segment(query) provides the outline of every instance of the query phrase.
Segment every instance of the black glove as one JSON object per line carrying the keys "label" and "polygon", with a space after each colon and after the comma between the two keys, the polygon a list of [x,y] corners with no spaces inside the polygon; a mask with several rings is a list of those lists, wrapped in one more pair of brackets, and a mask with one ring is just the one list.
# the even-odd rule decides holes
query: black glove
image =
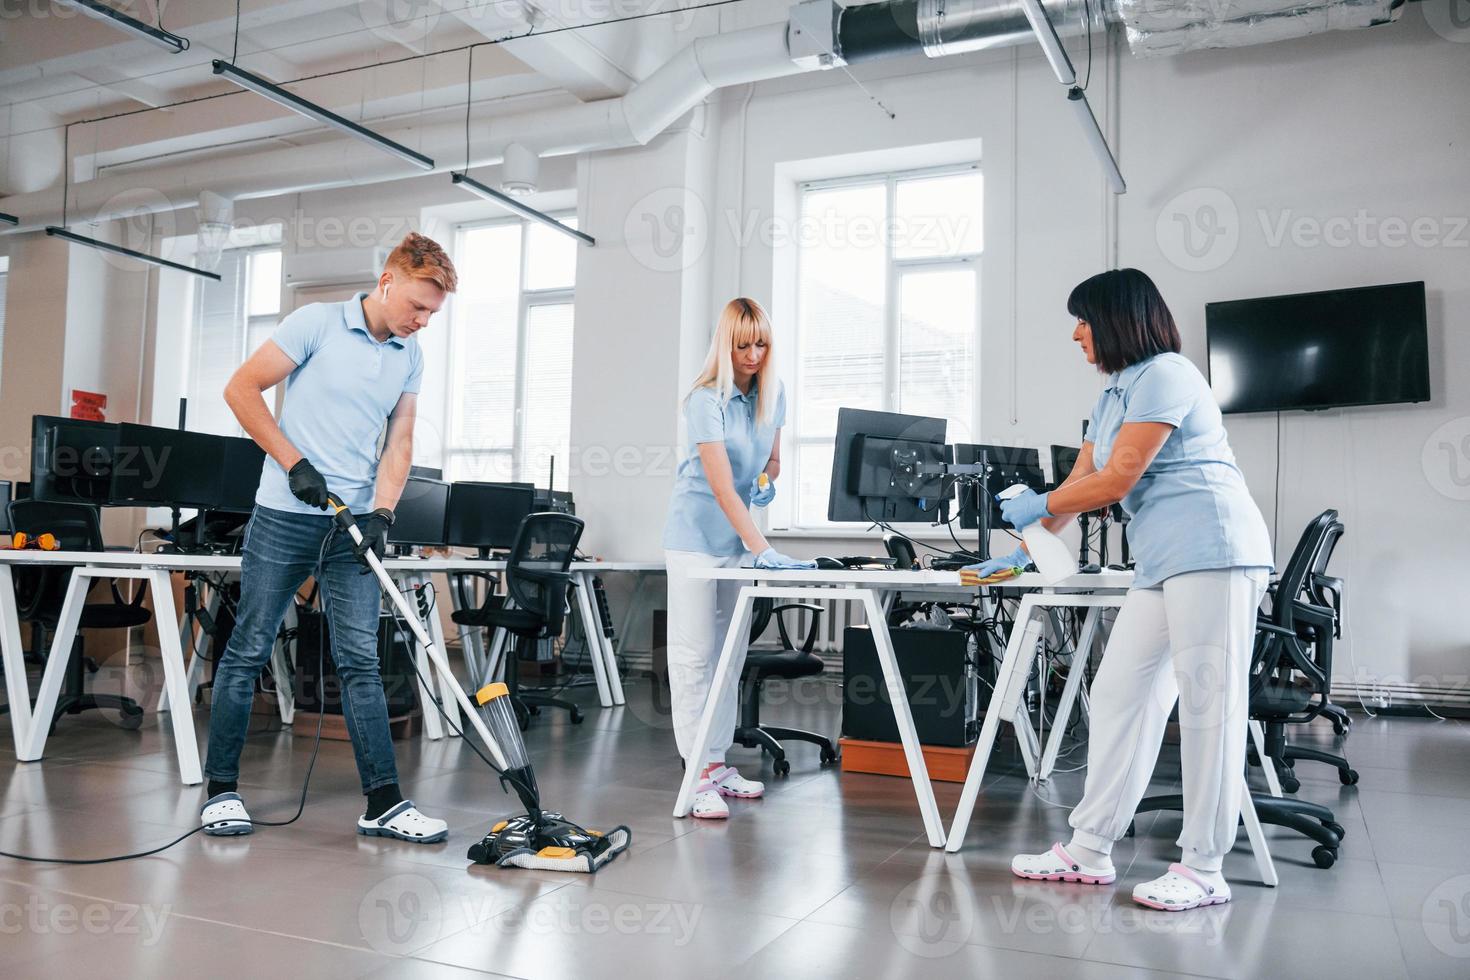
{"label": "black glove", "polygon": [[288,472],[288,484],[293,495],[307,505],[324,510],[328,510],[328,489],[325,479],[304,456]]}
{"label": "black glove", "polygon": [[356,558],[364,565],[365,569],[370,569],[365,556],[371,550],[381,561],[384,557],[389,529],[394,522],[394,513],[386,508],[378,508],[355,522],[362,537],[361,544],[354,542],[353,551]]}

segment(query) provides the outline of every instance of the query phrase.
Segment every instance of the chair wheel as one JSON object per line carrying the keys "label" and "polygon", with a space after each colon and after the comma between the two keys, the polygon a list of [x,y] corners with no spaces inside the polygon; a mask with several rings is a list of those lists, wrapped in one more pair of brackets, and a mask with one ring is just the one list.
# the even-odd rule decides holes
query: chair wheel
{"label": "chair wheel", "polygon": [[824,747],[820,751],[819,757],[821,766],[826,766],[834,763],[839,759],[835,752],[829,750]]}
{"label": "chair wheel", "polygon": [[1350,768],[1345,770],[1339,770],[1339,774],[1340,782],[1344,785],[1356,785],[1359,780],[1359,773],[1355,770]]}
{"label": "chair wheel", "polygon": [[1334,733],[1339,736],[1345,735],[1348,731],[1350,724],[1334,718],[1332,724]]}
{"label": "chair wheel", "polygon": [[773,767],[774,773],[778,776],[787,776],[790,772],[790,764],[786,759],[781,759],[774,762]]}
{"label": "chair wheel", "polygon": [[1125,832],[1125,837],[1131,838],[1135,837],[1136,831],[1134,822],[1130,821],[1130,822]]}
{"label": "chair wheel", "polygon": [[1345,828],[1340,824],[1334,821],[1323,821],[1323,827],[1331,832],[1341,841],[1345,836]]}
{"label": "chair wheel", "polygon": [[1300,787],[1300,782],[1291,770],[1285,770],[1280,775],[1281,789],[1286,793],[1296,793]]}
{"label": "chair wheel", "polygon": [[123,711],[117,719],[118,726],[124,730],[135,731],[141,728],[143,720],[143,713],[140,711],[133,713]]}
{"label": "chair wheel", "polygon": [[1313,859],[1317,866],[1322,869],[1326,869],[1330,868],[1335,864],[1337,857],[1337,849],[1328,847],[1324,845],[1319,845],[1313,849],[1312,854]]}
{"label": "chair wheel", "polygon": [[572,724],[581,724],[584,719],[583,713],[578,708],[573,708],[570,712],[570,719]]}

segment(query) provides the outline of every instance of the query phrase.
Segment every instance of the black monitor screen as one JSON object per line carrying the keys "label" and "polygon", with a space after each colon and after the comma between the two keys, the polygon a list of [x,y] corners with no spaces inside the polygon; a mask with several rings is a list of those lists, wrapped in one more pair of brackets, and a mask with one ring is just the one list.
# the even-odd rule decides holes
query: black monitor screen
{"label": "black monitor screen", "polygon": [[153,504],[184,507],[212,508],[218,504],[225,461],[225,439],[219,436],[170,428],[123,423],[119,427],[118,447],[112,477],[111,502],[119,504]]}
{"label": "black monitor screen", "polygon": [[217,498],[211,509],[245,513],[253,509],[260,482],[265,459],[265,452],[252,439],[236,437],[220,437],[223,444],[222,480]]}
{"label": "black monitor screen", "polygon": [[948,501],[942,495],[943,481],[932,473],[944,459],[947,422],[943,419],[848,408],[839,408],[829,495],[828,521],[895,522],[935,522],[947,519]]}
{"label": "black monitor screen", "polygon": [[1425,293],[1423,281],[1398,284],[1212,303],[1206,309],[1210,385],[1223,412],[1236,413],[1426,401],[1430,398]]}
{"label": "black monitor screen", "polygon": [[955,444],[954,449],[955,463],[973,465],[988,463],[990,470],[983,478],[984,490],[977,482],[962,485],[960,503],[960,527],[970,529],[979,528],[980,501],[983,496],[990,501],[989,528],[1005,527],[995,495],[1017,483],[1022,483],[1038,491],[1045,490],[1044,474],[1041,469],[1039,451],[1033,448],[993,445],[969,444]]}
{"label": "black monitor screen", "polygon": [[535,489],[529,485],[464,482],[450,484],[447,507],[446,530],[447,543],[456,546],[496,549],[510,549],[522,520],[534,510]]}
{"label": "black monitor screen", "polygon": [[395,511],[395,521],[388,533],[389,543],[397,545],[413,545],[442,546],[446,544],[446,516],[450,485],[442,481],[415,476],[409,476]]}
{"label": "black monitor screen", "polygon": [[33,416],[31,472],[32,496],[38,500],[106,504],[118,435],[118,424],[51,416]]}
{"label": "black monitor screen", "polygon": [[1060,486],[1068,477],[1075,465],[1080,454],[1080,447],[1074,447],[1051,445],[1050,451],[1052,470],[1052,488]]}

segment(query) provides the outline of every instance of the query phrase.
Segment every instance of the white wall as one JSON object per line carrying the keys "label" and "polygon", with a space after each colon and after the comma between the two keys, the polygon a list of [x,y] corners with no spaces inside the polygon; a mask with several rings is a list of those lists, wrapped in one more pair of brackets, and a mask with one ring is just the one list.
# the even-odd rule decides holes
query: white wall
{"label": "white wall", "polygon": [[[1283,416],[1278,562],[1284,563],[1305,521],[1325,507],[1337,507],[1349,528],[1333,568],[1352,583],[1348,630],[1335,669],[1339,678],[1466,690],[1470,648],[1461,613],[1470,601],[1470,579],[1460,567],[1470,547],[1470,368],[1470,239],[1465,182],[1470,169],[1470,62],[1464,48],[1428,30],[1417,4],[1395,26],[1246,49],[1147,61],[1123,53],[1118,64],[1118,153],[1131,190],[1117,202],[1117,265],[1141,267],[1155,277],[1179,320],[1187,354],[1203,367],[1206,301],[1423,278],[1428,290],[1434,398],[1427,404]],[[723,167],[714,212],[736,208],[743,180],[744,207],[769,215],[779,197],[773,171],[782,162],[978,137],[987,182],[978,429],[984,442],[1028,445],[1073,444],[1101,385],[1072,346],[1064,298],[1076,281],[1110,266],[1109,197],[1052,77],[1033,50],[1018,49],[968,61],[874,66],[897,77],[862,77],[868,89],[898,114],[886,120],[860,90],[839,75],[792,79],[758,89],[746,112],[743,148],[737,109],[732,108],[721,131]],[[1275,417],[1237,416],[1227,422],[1237,454],[1268,523],[1275,520]],[[1172,236],[1176,211],[1198,222],[1199,187],[1219,189],[1237,214],[1197,272]],[[1262,230],[1301,219],[1353,218],[1363,210],[1371,231],[1342,245],[1279,243]],[[740,290],[771,301],[779,330],[791,314],[781,295],[776,252],[757,242],[741,256]],[[799,554],[846,552],[859,543],[785,538],[780,546]],[[723,297],[736,252],[716,234],[715,294]],[[1111,72],[1100,64],[1090,93],[1099,115],[1105,116]],[[1418,218],[1422,244],[1400,242]]]}
{"label": "white wall", "polygon": [[[679,396],[701,358],[719,305],[739,291],[770,301],[779,331],[790,328],[776,249],[758,240],[738,250],[727,229],[775,216],[785,180],[819,157],[911,164],[915,146],[979,145],[987,190],[977,424],[983,441],[1026,445],[1073,444],[1101,384],[1074,351],[1063,301],[1075,282],[1115,263],[1141,267],[1156,278],[1179,319],[1189,357],[1203,358],[1203,304],[1209,300],[1422,278],[1428,284],[1434,397],[1427,405],[1287,415],[1283,421],[1280,548],[1283,559],[1305,519],[1327,505],[1339,508],[1349,528],[1334,569],[1352,582],[1349,633],[1337,674],[1360,672],[1464,689],[1470,650],[1460,611],[1470,605],[1470,578],[1459,568],[1468,545],[1470,355],[1463,325],[1470,316],[1470,232],[1437,244],[1273,245],[1259,224],[1306,217],[1433,218],[1443,239],[1467,213],[1465,175],[1470,172],[1470,57],[1425,27],[1420,5],[1408,5],[1398,25],[1246,49],[1143,62],[1125,54],[1096,64],[1090,97],[1103,117],[1118,86],[1117,149],[1131,191],[1113,205],[1053,78],[1031,47],[932,62],[920,58],[866,65],[855,74],[897,117],[890,120],[841,72],[804,76],[728,92],[649,146],[547,163],[545,207],[562,204],[575,186],[580,221],[599,243],[579,254],[571,484],[589,521],[588,548],[619,557],[656,557],[672,476]],[[295,248],[327,247],[321,218],[365,219],[360,227],[389,240],[407,220],[426,231],[488,213],[438,177],[240,204],[244,216],[297,220]],[[1274,519],[1275,418],[1233,417],[1228,423],[1238,456],[1268,521]],[[1200,188],[1217,189],[1235,210],[1235,223],[1196,272],[1169,234],[1177,214],[1199,220]],[[13,238],[9,332],[47,313],[56,284],[26,282],[28,244]],[[782,548],[808,554],[873,550],[877,543],[785,539]],[[8,342],[4,384],[7,417],[23,373]],[[109,306],[119,330],[141,318]],[[0,421],[12,441],[27,427]]]}

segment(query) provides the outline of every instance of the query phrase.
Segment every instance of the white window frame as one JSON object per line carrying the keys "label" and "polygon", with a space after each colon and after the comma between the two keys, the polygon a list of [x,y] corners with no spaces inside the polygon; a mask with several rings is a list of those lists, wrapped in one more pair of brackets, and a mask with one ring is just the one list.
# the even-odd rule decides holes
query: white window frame
{"label": "white window frame", "polygon": [[[442,466],[446,475],[454,471],[453,460],[457,457],[488,457],[509,455],[511,459],[511,482],[521,482],[526,470],[526,461],[523,456],[525,445],[525,410],[528,380],[526,366],[530,312],[533,306],[574,304],[575,284],[565,287],[534,289],[528,287],[530,220],[512,217],[461,223],[454,228],[455,254],[465,254],[464,237],[475,230],[495,226],[520,225],[520,242],[517,293],[516,353],[512,442],[510,449],[463,447],[454,444],[449,437],[456,434],[455,415],[459,405],[453,398],[446,400],[445,439]],[[448,344],[448,354],[451,365],[461,356],[471,356],[474,352],[461,349],[457,330],[451,329]],[[556,220],[576,219],[575,211],[551,212]]]}
{"label": "white window frame", "polygon": [[[901,336],[899,284],[904,273],[936,271],[960,267],[974,268],[976,294],[973,354],[978,354],[980,341],[983,241],[980,251],[945,257],[895,258],[892,235],[885,235],[884,362],[884,381],[880,411],[899,412],[901,360],[899,346]],[[885,214],[890,222],[896,210],[898,184],[909,179],[949,176],[982,171],[979,161],[804,181],[797,183],[796,215],[802,215],[807,193],[846,186],[885,184]],[[801,447],[829,443],[831,436],[802,436],[801,431],[801,398],[802,364],[798,354],[792,368],[797,397],[788,399],[788,434],[786,440],[793,472],[788,485],[799,486]],[[831,534],[858,531],[868,526],[865,522],[802,521],[794,495],[791,504],[772,516],[772,531],[782,532]],[[972,366],[976,375],[969,406],[971,433],[980,432],[979,365],[978,358]],[[801,248],[796,248],[793,284],[799,297],[802,281]],[[800,315],[795,320],[794,350],[800,351]]]}

